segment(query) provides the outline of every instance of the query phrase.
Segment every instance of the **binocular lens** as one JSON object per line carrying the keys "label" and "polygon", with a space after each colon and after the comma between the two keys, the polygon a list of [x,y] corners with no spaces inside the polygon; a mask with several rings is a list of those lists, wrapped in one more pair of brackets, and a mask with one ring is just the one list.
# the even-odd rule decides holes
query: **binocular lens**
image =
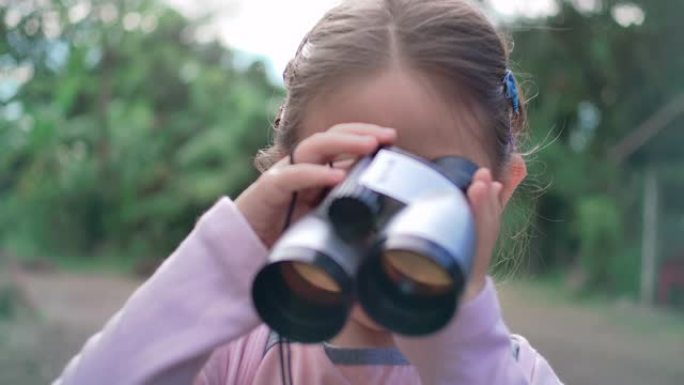
{"label": "binocular lens", "polygon": [[255,279],[252,291],[255,307],[261,318],[279,334],[293,340],[301,342],[318,342],[334,337],[344,325],[351,305],[350,284],[340,281],[341,271],[333,265],[321,265],[299,261],[286,260],[271,264],[262,269]]}
{"label": "binocular lens", "polygon": [[367,236],[372,230],[376,213],[373,208],[366,202],[355,197],[341,197],[332,201],[329,208],[329,217],[337,234],[343,239],[348,240],[356,240]]}
{"label": "binocular lens", "polygon": [[367,314],[377,323],[394,332],[406,335],[425,335],[438,330],[446,324],[455,312],[457,301],[457,293],[461,290],[460,280],[419,249],[412,251],[408,249],[387,249],[368,259],[359,271],[358,281],[358,298]]}
{"label": "binocular lens", "polygon": [[381,265],[388,279],[394,283],[399,288],[408,294],[429,295],[436,295],[448,293],[453,287],[452,279],[447,271],[426,257],[410,251],[404,250],[388,250],[381,256]]}
{"label": "binocular lens", "polygon": [[342,289],[322,268],[302,262],[284,262],[280,266],[282,276],[287,287],[296,295],[313,303],[326,304],[340,303],[344,301],[341,296]]}

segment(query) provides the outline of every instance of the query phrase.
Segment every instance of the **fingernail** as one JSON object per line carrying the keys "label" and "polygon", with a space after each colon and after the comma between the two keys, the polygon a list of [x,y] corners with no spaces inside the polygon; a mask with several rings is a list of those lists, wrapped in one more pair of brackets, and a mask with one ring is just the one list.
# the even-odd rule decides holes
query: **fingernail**
{"label": "fingernail", "polygon": [[482,168],[482,177],[489,182],[491,182],[491,171],[487,168]]}
{"label": "fingernail", "polygon": [[392,128],[388,128],[386,127],[382,129],[383,134],[384,134],[388,136],[395,136],[397,133],[395,129]]}

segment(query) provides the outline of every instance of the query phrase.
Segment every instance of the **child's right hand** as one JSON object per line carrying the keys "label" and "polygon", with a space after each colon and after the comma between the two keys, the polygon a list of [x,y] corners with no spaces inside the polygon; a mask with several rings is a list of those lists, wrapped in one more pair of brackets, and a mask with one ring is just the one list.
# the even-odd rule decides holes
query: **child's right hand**
{"label": "child's right hand", "polygon": [[396,130],[365,123],[346,123],[336,125],[324,132],[320,132],[307,137],[300,142],[295,149],[293,156],[296,164],[290,164],[290,156],[281,159],[265,172],[235,200],[235,204],[264,244],[270,248],[280,235],[284,222],[287,209],[294,192],[300,192],[292,219],[293,221],[310,211],[318,203],[316,199],[324,188],[331,187],[341,182],[346,176],[346,169],[329,167],[328,163],[340,159],[352,157],[357,158],[372,153],[379,145],[392,144],[396,138]]}

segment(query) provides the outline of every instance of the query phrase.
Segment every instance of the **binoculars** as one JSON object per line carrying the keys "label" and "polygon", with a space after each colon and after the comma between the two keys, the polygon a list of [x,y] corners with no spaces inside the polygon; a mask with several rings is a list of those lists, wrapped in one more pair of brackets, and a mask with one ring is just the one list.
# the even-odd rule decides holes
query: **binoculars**
{"label": "binoculars", "polygon": [[470,274],[475,244],[474,219],[465,193],[477,168],[475,164],[461,157],[447,156],[429,161],[394,147],[381,147],[373,154],[362,158],[354,164],[345,180],[330,191],[318,206],[286,230],[271,249],[268,262],[257,274],[252,287],[253,302],[261,319],[281,336],[293,341],[308,343],[325,341],[335,336],[344,326],[353,304],[357,300],[369,317],[384,328],[403,335],[423,335],[432,333],[446,325],[456,312],[458,301]]}

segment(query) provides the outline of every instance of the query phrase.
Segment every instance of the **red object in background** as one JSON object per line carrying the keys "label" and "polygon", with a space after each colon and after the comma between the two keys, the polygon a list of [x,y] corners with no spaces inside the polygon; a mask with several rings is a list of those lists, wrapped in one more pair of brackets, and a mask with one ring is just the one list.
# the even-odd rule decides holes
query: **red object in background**
{"label": "red object in background", "polygon": [[659,304],[668,304],[670,301],[670,295],[674,290],[678,289],[684,292],[684,258],[665,260],[660,266],[658,281],[659,282],[658,287],[657,299]]}

